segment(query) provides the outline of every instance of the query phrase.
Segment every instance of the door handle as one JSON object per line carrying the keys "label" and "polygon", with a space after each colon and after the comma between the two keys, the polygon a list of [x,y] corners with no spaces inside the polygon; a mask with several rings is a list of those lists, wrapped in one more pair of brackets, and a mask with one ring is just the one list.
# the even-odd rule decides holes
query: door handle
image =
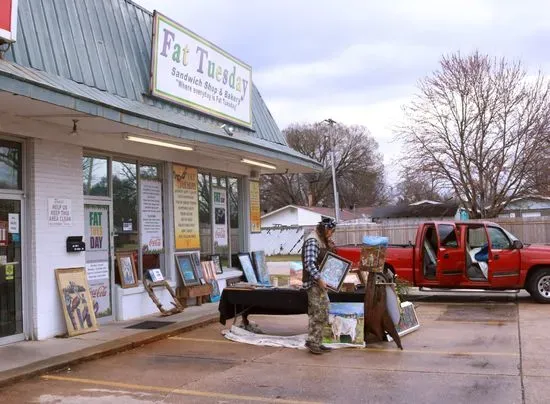
{"label": "door handle", "polygon": [[498,260],[499,259],[499,255],[497,254],[494,255],[494,260]]}
{"label": "door handle", "polygon": [[444,259],[448,259],[449,258],[449,254],[447,253],[446,252],[443,256]]}

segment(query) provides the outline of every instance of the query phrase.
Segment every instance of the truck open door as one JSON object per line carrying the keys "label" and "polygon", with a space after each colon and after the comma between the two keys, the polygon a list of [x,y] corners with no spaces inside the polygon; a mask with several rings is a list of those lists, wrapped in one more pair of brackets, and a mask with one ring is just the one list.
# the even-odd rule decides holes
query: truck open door
{"label": "truck open door", "polygon": [[437,262],[436,276],[439,284],[446,287],[453,286],[459,286],[462,282],[465,271],[465,261],[464,248],[457,227],[453,224],[445,223],[443,224],[436,224],[438,241]]}
{"label": "truck open door", "polygon": [[520,250],[514,247],[513,241],[500,227],[488,225],[486,228],[489,241],[488,272],[489,281],[492,287],[515,288],[519,285],[521,261],[521,254]]}

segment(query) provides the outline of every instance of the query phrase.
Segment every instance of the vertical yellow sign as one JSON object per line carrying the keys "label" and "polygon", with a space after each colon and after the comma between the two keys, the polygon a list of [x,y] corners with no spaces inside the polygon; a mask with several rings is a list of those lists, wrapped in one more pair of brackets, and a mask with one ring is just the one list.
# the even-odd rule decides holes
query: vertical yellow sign
{"label": "vertical yellow sign", "polygon": [[174,210],[175,244],[176,249],[200,249],[199,221],[198,190],[198,174],[197,169],[178,165],[173,165],[173,188]]}
{"label": "vertical yellow sign", "polygon": [[250,229],[251,233],[257,233],[261,232],[261,221],[260,198],[260,181],[250,181],[250,219],[251,225]]}

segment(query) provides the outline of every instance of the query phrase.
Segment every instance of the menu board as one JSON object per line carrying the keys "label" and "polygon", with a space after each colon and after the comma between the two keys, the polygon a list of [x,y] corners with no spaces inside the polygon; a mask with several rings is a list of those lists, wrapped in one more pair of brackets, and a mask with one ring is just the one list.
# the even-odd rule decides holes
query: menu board
{"label": "menu board", "polygon": [[157,180],[140,180],[140,199],[141,219],[140,223],[143,248],[144,252],[149,253],[160,252],[163,248],[163,228],[162,205],[162,183]]}
{"label": "menu board", "polygon": [[257,233],[261,232],[261,221],[260,198],[260,185],[259,181],[250,181],[250,219],[251,225],[250,229],[251,233]]}

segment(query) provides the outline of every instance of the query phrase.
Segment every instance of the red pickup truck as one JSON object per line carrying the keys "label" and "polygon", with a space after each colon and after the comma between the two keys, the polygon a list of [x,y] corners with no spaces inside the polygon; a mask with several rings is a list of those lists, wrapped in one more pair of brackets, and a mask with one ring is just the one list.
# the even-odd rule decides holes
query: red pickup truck
{"label": "red pickup truck", "polygon": [[[468,222],[427,222],[420,225],[417,231],[415,245],[389,245],[386,252],[385,273],[390,276],[395,275],[415,286],[432,288],[501,290],[514,289],[526,289],[538,303],[550,303],[550,245],[524,245],[520,240],[497,224],[489,222]],[[359,264],[361,245],[337,247],[337,254],[352,261],[355,265]]]}

